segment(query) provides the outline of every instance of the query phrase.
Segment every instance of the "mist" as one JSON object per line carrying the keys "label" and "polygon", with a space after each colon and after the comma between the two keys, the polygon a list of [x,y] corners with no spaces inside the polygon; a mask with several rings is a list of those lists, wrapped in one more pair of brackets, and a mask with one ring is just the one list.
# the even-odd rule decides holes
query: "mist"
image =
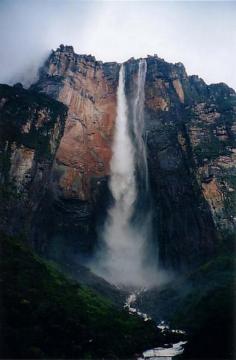
{"label": "mist", "polygon": [[74,46],[75,52],[95,55],[98,60],[123,62],[133,56],[138,58],[156,53],[167,61],[172,62],[183,62],[189,74],[197,74],[208,83],[225,82],[230,86],[236,88],[236,74],[234,70],[234,59],[236,55],[236,3],[232,1],[217,2],[213,1],[144,1],[108,1],[36,0],[1,0],[0,5],[0,28],[2,48],[0,60],[0,82],[12,84],[17,81],[22,81],[26,85],[34,81],[37,75],[37,69],[41,65],[52,49],[56,48],[62,43]]}

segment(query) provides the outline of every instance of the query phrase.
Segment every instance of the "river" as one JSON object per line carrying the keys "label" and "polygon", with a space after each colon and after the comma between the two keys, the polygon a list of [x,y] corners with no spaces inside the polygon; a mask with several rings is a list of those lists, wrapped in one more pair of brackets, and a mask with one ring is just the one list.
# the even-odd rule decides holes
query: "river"
{"label": "river", "polygon": [[[154,349],[149,349],[143,352],[142,356],[137,359],[139,360],[145,359],[154,360],[171,360],[176,356],[182,354],[184,351],[184,346],[188,341],[181,341],[171,344],[166,344],[162,347],[152,348]],[[126,308],[130,314],[135,314],[141,317],[146,321],[151,320],[151,318],[148,314],[140,312],[139,310],[134,307],[137,297],[145,290],[143,289],[132,293],[127,297],[124,307]],[[169,329],[169,326],[163,321],[156,326],[163,332],[167,329],[174,333],[184,334],[186,333],[182,330]]]}

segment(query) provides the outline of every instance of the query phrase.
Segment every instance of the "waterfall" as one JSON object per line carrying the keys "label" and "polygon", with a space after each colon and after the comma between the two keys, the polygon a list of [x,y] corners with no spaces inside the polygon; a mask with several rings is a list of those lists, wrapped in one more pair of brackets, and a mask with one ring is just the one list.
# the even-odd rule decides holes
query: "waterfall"
{"label": "waterfall", "polygon": [[139,211],[137,208],[138,190],[138,177],[143,181],[144,189],[146,192],[148,188],[148,180],[147,161],[145,145],[143,140],[144,118],[144,89],[146,73],[146,60],[140,60],[139,65],[135,99],[133,104],[132,123],[133,128],[130,132],[128,121],[128,109],[125,91],[125,65],[121,66],[119,74],[119,80],[117,92],[117,112],[113,148],[113,154],[110,165],[111,173],[109,185],[114,201],[113,205],[109,210],[103,233],[103,241],[105,245],[97,254],[96,259],[92,265],[92,270],[109,281],[117,285],[140,287],[144,287],[157,282],[156,277],[156,270],[146,262],[144,264],[150,221],[147,220],[150,214],[148,212],[142,214],[141,225],[137,225],[133,219]]}
{"label": "waterfall", "polygon": [[136,91],[136,95],[134,100],[133,111],[133,126],[134,140],[136,152],[136,156],[135,156],[137,167],[137,172],[139,176],[139,180],[141,185],[146,192],[148,191],[148,172],[147,159],[146,148],[143,137],[144,125],[144,109],[145,91],[144,91],[146,75],[147,67],[146,60],[142,59],[139,62],[138,74]]}

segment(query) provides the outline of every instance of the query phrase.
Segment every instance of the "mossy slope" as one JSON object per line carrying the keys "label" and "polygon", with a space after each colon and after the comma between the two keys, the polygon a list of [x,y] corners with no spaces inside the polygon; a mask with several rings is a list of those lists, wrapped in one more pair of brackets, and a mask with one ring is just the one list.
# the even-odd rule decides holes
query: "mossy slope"
{"label": "mossy slope", "polygon": [[35,255],[20,242],[1,236],[1,276],[0,274],[2,299],[1,310],[2,325],[3,332],[1,336],[2,344],[1,357],[6,358],[127,358],[159,343],[161,336],[152,322],[146,322],[135,316],[130,315],[125,311],[119,311],[106,300],[88,289],[68,280],[58,271]]}

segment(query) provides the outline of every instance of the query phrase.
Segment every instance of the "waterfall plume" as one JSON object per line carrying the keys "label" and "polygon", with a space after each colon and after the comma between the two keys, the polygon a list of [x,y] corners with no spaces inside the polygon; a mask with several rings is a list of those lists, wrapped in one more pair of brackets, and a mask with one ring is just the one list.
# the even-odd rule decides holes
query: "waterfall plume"
{"label": "waterfall plume", "polygon": [[[97,253],[91,267],[95,272],[112,283],[123,286],[139,287],[146,287],[159,284],[161,279],[157,277],[157,268],[154,264],[154,262],[148,261],[146,248],[150,232],[151,223],[150,218],[150,211],[144,210],[141,216],[141,224],[137,224],[134,219],[139,212],[137,200],[139,196],[140,186],[141,181],[141,187],[146,194],[148,190],[148,172],[146,150],[143,138],[144,122],[144,92],[146,72],[146,60],[140,60],[139,64],[135,98],[134,97],[132,116],[129,117],[127,101],[125,93],[125,67],[122,63],[119,74],[119,80],[117,92],[117,112],[115,130],[113,145],[113,155],[111,160],[110,169],[111,173],[109,185],[112,196],[114,201],[112,206],[110,207],[102,236],[104,245]],[[129,118],[132,117],[131,125],[132,129],[130,130]]]}

